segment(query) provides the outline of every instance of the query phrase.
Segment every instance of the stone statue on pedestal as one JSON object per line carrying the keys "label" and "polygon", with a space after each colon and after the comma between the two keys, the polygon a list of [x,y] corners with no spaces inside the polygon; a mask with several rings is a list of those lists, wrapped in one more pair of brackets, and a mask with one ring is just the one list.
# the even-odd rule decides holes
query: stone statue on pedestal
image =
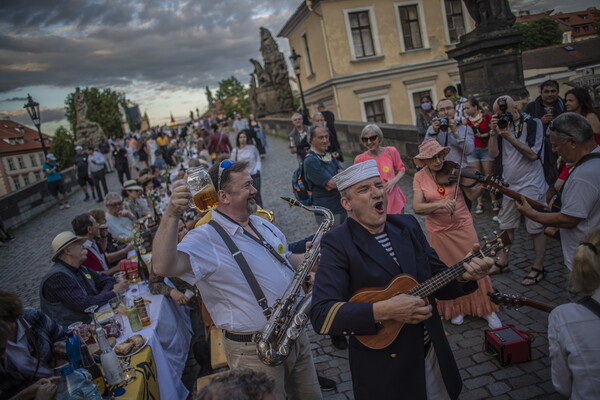
{"label": "stone statue on pedestal", "polygon": [[508,0],[463,0],[469,13],[476,23],[476,31],[480,33],[494,31],[498,31],[511,28],[517,18],[512,14]]}
{"label": "stone statue on pedestal", "polygon": [[76,115],[75,136],[75,140],[76,144],[82,146],[83,148],[92,147],[96,148],[105,138],[104,132],[99,124],[87,119],[87,105],[84,97],[79,88],[77,88],[73,98]]}
{"label": "stone statue on pedestal", "polygon": [[269,115],[281,114],[286,115],[293,111],[293,99],[285,57],[279,50],[278,45],[267,28],[260,27],[261,45],[260,49],[264,63],[264,68],[259,61],[252,59],[250,61],[254,66],[254,70],[251,76],[250,89],[249,95],[255,116],[259,118]]}

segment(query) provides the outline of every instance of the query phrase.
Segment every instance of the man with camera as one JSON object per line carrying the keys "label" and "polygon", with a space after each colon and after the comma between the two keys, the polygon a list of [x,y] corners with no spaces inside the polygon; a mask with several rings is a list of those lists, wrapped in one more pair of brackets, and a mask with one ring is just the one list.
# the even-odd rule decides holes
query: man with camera
{"label": "man with camera", "polygon": [[[521,113],[516,108],[513,99],[508,96],[501,96],[494,102],[493,109],[495,114],[491,121],[490,138],[488,144],[489,154],[493,157],[502,156],[503,176],[504,182],[510,185],[510,189],[545,205],[545,196],[548,186],[545,180],[542,162],[539,155],[543,145],[544,138],[542,124],[540,120]],[[535,256],[535,260],[530,272],[522,281],[523,286],[529,286],[539,283],[544,277],[544,269],[543,264],[546,242],[543,225],[525,217],[526,230],[533,237]],[[507,230],[510,238],[514,242],[514,229],[519,227],[521,216],[514,200],[505,196],[498,217],[501,230]],[[500,251],[498,259],[490,273],[501,273],[508,270],[508,253]]]}
{"label": "man with camera", "polygon": [[468,166],[466,155],[472,153],[474,149],[474,135],[472,129],[466,125],[462,125],[459,120],[455,119],[455,107],[452,101],[448,99],[443,99],[438,102],[437,107],[437,118],[434,118],[425,135],[424,142],[429,140],[436,139],[443,147],[450,147],[451,151],[446,157],[447,160],[462,164],[463,167]]}

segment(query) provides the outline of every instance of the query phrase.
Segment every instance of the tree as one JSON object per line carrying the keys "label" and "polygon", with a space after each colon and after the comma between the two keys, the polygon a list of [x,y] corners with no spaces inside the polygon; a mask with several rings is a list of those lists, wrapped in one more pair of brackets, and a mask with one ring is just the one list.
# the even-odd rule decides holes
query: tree
{"label": "tree", "polygon": [[191,109],[190,111],[190,120],[193,121],[194,119],[194,113]]}
{"label": "tree", "polygon": [[219,82],[219,87],[215,95],[215,103],[218,103],[220,111],[224,112],[227,117],[233,117],[234,112],[240,112],[243,116],[247,117],[252,111],[248,93],[249,89],[245,87],[233,76]]}
{"label": "tree", "polygon": [[62,170],[63,169],[73,165],[73,159],[75,138],[72,132],[68,130],[62,126],[61,126],[55,131],[51,147],[51,152],[56,156],[59,161]]}
{"label": "tree", "polygon": [[[122,119],[119,109],[119,103],[126,110],[128,107],[128,103],[124,93],[117,92],[107,88],[101,91],[97,88],[86,88],[80,91],[84,96],[87,106],[87,119],[99,124],[107,137],[118,138],[122,137],[124,133],[122,125]],[[71,126],[72,131],[76,133],[76,111],[74,105],[74,93],[70,93],[65,100],[66,110],[66,116]]]}
{"label": "tree", "polygon": [[524,38],[522,45],[523,50],[527,50],[554,45],[562,43],[562,32],[559,27],[559,23],[554,19],[549,17],[545,17],[528,23],[515,23],[513,26],[523,34]]}
{"label": "tree", "polygon": [[214,98],[212,92],[208,86],[206,86],[205,91],[205,95],[208,103],[208,107],[211,112],[214,108]]}

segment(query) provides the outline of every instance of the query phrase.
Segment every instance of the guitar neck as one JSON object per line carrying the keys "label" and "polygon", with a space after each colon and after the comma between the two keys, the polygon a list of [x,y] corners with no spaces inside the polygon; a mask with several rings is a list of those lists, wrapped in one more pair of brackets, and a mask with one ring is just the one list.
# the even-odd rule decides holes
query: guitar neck
{"label": "guitar neck", "polygon": [[[519,193],[508,188],[500,184],[493,182],[488,181],[487,184],[490,186],[487,188],[492,190],[492,191],[496,190],[509,197],[520,202],[523,196]],[[530,206],[537,211],[542,212],[550,212],[549,208],[545,205],[533,199],[525,197],[525,199]]]}
{"label": "guitar neck", "polygon": [[[474,258],[480,255],[480,253],[478,254],[470,255],[460,262],[454,265],[447,270],[441,273],[436,275],[419,285],[410,290],[408,294],[420,297],[425,298],[432,294],[439,289],[445,286],[466,272],[464,265],[469,262]],[[497,247],[497,245],[493,245],[481,250],[485,256],[489,256]]]}
{"label": "guitar neck", "polygon": [[527,299],[526,299],[524,300],[523,301],[523,305],[538,309],[542,311],[549,312],[550,312],[555,308],[553,307],[542,303]]}

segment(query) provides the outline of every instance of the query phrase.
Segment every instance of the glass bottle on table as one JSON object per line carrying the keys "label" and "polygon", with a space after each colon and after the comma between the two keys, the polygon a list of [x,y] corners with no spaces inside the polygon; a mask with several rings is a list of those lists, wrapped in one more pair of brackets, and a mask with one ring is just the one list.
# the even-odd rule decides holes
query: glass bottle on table
{"label": "glass bottle on table", "polygon": [[106,388],[102,372],[99,366],[95,362],[91,353],[88,347],[82,339],[80,333],[79,328],[82,324],[82,322],[76,322],[67,327],[80,339],[81,366],[87,370],[92,377],[92,380],[102,395],[106,390]]}
{"label": "glass bottle on table", "polygon": [[121,366],[119,361],[115,352],[108,342],[103,328],[98,326],[96,332],[101,353],[101,363],[103,368],[106,381],[109,385],[117,385],[123,381]]}
{"label": "glass bottle on table", "polygon": [[151,321],[148,310],[145,303],[144,299],[142,297],[138,297],[134,299],[134,304],[137,310],[141,323],[143,327],[149,326],[151,325]]}
{"label": "glass bottle on table", "polygon": [[137,308],[135,304],[131,298],[127,298],[126,305],[126,311],[131,330],[132,332],[136,332],[142,330],[142,323],[141,323]]}
{"label": "glass bottle on table", "polygon": [[80,342],[79,337],[74,334],[72,330],[67,331],[66,350],[68,359],[72,366],[76,369],[81,367],[82,361],[82,356],[80,350]]}

